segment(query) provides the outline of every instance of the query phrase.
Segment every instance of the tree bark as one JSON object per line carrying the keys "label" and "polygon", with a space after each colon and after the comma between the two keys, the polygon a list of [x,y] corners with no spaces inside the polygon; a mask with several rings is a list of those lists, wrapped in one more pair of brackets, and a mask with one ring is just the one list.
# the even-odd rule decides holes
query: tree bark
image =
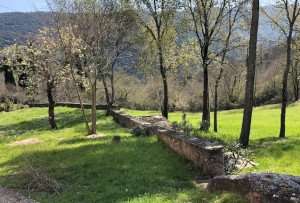
{"label": "tree bark", "polygon": [[114,67],[115,63],[112,64],[110,79],[111,87],[111,100],[110,98],[111,102],[111,105],[113,105],[115,101],[115,93],[114,78]]}
{"label": "tree bark", "polygon": [[109,93],[109,92],[106,81],[104,76],[102,76],[102,81],[105,92],[106,102],[107,106],[106,113],[107,116],[110,115],[111,109],[112,104],[110,103],[112,103],[111,100]]}
{"label": "tree bark", "polygon": [[220,81],[222,77],[223,72],[223,68],[221,68],[221,69],[215,83],[215,89],[214,104],[214,132],[218,132],[218,90]]}
{"label": "tree bark", "polygon": [[169,112],[168,105],[168,84],[167,79],[166,70],[164,66],[164,61],[162,48],[159,41],[158,50],[159,48],[159,59],[160,69],[163,85],[163,102],[161,112],[163,117],[168,118],[168,110]]}
{"label": "tree bark", "polygon": [[91,113],[91,130],[90,134],[96,134],[96,122],[97,118],[96,111],[97,111],[96,106],[96,95],[97,97],[96,93],[97,89],[96,84],[96,79],[92,85],[92,90],[91,88],[92,92],[91,94],[92,98]]}
{"label": "tree bark", "polygon": [[203,73],[203,93],[203,103],[202,120],[200,129],[204,131],[208,131],[210,127],[210,112],[209,95],[209,85],[208,66],[206,62],[204,62],[203,65],[204,72]]}
{"label": "tree bark", "polygon": [[53,96],[53,92],[52,92],[54,87],[53,80],[52,82],[50,78],[47,82],[47,90],[48,104],[49,102],[48,107],[48,118],[49,124],[52,130],[53,129],[57,129],[57,125],[55,119],[55,101]]}
{"label": "tree bark", "polygon": [[72,79],[75,85],[75,88],[76,92],[80,105],[81,112],[84,120],[88,136],[90,134],[92,134],[91,129],[89,125],[89,121],[88,121],[87,117],[83,103],[79,88],[80,85],[78,83],[75,76],[74,71],[73,65],[72,63],[70,67],[71,69],[71,73]]}
{"label": "tree bark", "polygon": [[254,88],[255,78],[256,60],[257,42],[257,38],[259,19],[259,0],[253,0],[252,7],[252,13],[251,28],[250,32],[249,49],[249,54],[247,62],[247,68],[246,85],[245,94],[244,109],[243,120],[240,137],[240,143],[243,147],[247,147],[249,145],[249,141],[251,125],[253,107],[254,99]]}
{"label": "tree bark", "polygon": [[279,137],[281,138],[285,138],[286,134],[285,136],[286,126],[285,127],[286,122],[286,110],[288,103],[288,76],[291,64],[291,52],[293,27],[291,26],[290,25],[289,35],[288,33],[287,42],[287,50],[286,67],[284,71],[282,83],[282,95],[281,114],[280,132]]}
{"label": "tree bark", "polygon": [[294,102],[297,102],[299,99],[299,79],[298,79],[299,77],[297,67],[298,69],[298,64],[294,65],[296,66],[292,66],[292,76],[293,88]]}

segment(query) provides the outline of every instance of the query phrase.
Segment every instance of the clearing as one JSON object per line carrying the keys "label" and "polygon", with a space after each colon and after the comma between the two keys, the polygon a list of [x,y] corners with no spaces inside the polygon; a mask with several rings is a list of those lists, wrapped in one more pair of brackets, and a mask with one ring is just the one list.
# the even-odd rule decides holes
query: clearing
{"label": "clearing", "polygon": [[[26,196],[43,203],[60,202],[58,203],[77,202],[83,203],[100,202],[106,203],[125,202],[135,203],[196,202],[242,202],[237,196],[226,193],[222,194],[209,194],[194,184],[195,177],[199,175],[189,162],[185,161],[162,144],[158,142],[156,137],[142,138],[133,137],[128,129],[122,128],[113,122],[111,117],[105,117],[103,112],[98,111],[98,132],[102,137],[98,139],[88,139],[84,136],[85,128],[79,109],[61,108],[56,108],[59,130],[52,131],[48,129],[47,108],[37,108],[25,109],[7,113],[0,113],[0,131],[2,135],[0,139],[0,186],[19,191]],[[40,141],[30,145],[12,145],[12,143],[21,143],[25,140],[38,140]],[[114,135],[122,136],[121,144],[113,144],[111,140]]]}

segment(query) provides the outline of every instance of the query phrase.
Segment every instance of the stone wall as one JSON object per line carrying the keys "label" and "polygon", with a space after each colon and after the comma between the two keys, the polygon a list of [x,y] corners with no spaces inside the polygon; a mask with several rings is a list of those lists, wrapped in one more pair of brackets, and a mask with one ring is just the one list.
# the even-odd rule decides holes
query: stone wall
{"label": "stone wall", "polygon": [[223,146],[213,142],[203,139],[196,137],[186,137],[183,133],[164,129],[160,129],[158,132],[158,138],[167,145],[174,151],[194,163],[194,165],[201,169],[202,175],[212,177],[224,174],[224,159]]}
{"label": "stone wall", "polygon": [[119,111],[113,111],[112,115],[115,121],[124,127],[133,129],[139,127],[144,128],[148,135],[157,135],[159,140],[166,144],[168,147],[178,154],[194,163],[201,171],[202,175],[212,177],[224,174],[224,159],[223,146],[211,141],[195,137],[186,137],[183,132],[179,132],[175,130],[169,125],[167,121],[161,118],[157,117],[133,117],[125,114]]}
{"label": "stone wall", "polygon": [[[58,102],[57,101],[56,106],[61,107],[80,108],[81,108],[81,107],[80,103],[63,102]],[[28,104],[29,107],[48,107],[48,103],[41,103],[39,104]],[[105,110],[107,109],[107,105],[99,104],[95,107],[99,110]],[[92,105],[84,103],[83,106],[88,109],[92,107],[90,106]],[[114,105],[112,108],[115,109],[119,109],[119,107]]]}

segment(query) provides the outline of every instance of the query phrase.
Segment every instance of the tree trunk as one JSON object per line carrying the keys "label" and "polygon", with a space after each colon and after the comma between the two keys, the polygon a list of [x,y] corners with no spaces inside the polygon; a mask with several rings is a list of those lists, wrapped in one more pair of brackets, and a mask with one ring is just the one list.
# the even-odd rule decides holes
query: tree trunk
{"label": "tree trunk", "polygon": [[53,129],[57,129],[57,127],[55,119],[55,103],[52,91],[54,87],[53,81],[49,80],[47,82],[47,90],[48,104],[49,102],[48,107],[48,118],[49,124],[52,130]]}
{"label": "tree trunk", "polygon": [[88,121],[87,117],[83,103],[80,92],[79,87],[80,87],[80,83],[77,82],[74,72],[73,64],[72,63],[70,67],[71,69],[71,73],[72,79],[75,85],[75,88],[76,92],[80,105],[81,112],[84,120],[87,132],[87,134],[92,134],[91,131],[91,129],[89,125],[89,121]]}
{"label": "tree trunk", "polygon": [[294,102],[297,102],[299,99],[299,86],[298,73],[296,72],[292,73],[296,75],[292,75],[293,77],[293,90],[294,98]]}
{"label": "tree trunk", "polygon": [[222,67],[219,73],[219,75],[215,82],[215,89],[214,104],[214,132],[218,132],[218,90],[220,81],[222,77],[223,72],[223,68]]}
{"label": "tree trunk", "polygon": [[204,70],[203,87],[203,103],[202,120],[200,129],[204,131],[208,131],[210,127],[210,112],[209,95],[209,87],[208,70],[208,66],[206,62],[204,62],[203,65]]}
{"label": "tree trunk", "polygon": [[249,54],[247,62],[247,67],[246,86],[245,93],[244,110],[242,127],[240,137],[240,143],[243,147],[247,147],[249,145],[249,141],[251,125],[253,107],[254,97],[254,88],[255,78],[256,60],[257,42],[257,38],[259,19],[259,0],[253,0],[252,11],[252,17],[250,34],[249,47]]}
{"label": "tree trunk", "polygon": [[91,130],[90,134],[96,134],[96,119],[97,121],[96,113],[97,109],[96,111],[96,92],[97,90],[96,85],[96,81],[94,81],[94,83],[92,85],[92,98],[91,113],[91,122],[92,122],[91,126]]}
{"label": "tree trunk", "polygon": [[163,53],[161,45],[158,46],[159,50],[159,57],[160,69],[163,85],[163,102],[161,112],[163,117],[168,118],[168,85],[167,79],[166,70],[164,66],[164,62]]}
{"label": "tree trunk", "polygon": [[106,81],[104,76],[103,75],[102,80],[103,85],[105,92],[106,102],[107,106],[106,113],[107,116],[110,115],[111,109],[112,104],[108,89]]}
{"label": "tree trunk", "polygon": [[285,127],[286,119],[286,110],[288,103],[288,76],[291,64],[291,53],[292,37],[293,29],[294,28],[290,27],[289,34],[287,38],[287,49],[286,68],[284,71],[282,83],[282,95],[281,114],[280,132],[279,137],[281,138],[285,138],[285,134],[286,126]]}
{"label": "tree trunk", "polygon": [[4,67],[4,81],[7,88],[8,89],[10,89],[10,87],[16,87],[16,83],[13,72],[12,71],[10,67],[6,65]]}
{"label": "tree trunk", "polygon": [[110,98],[111,102],[111,105],[113,105],[115,101],[115,93],[114,78],[114,64],[113,62],[112,66],[110,78],[111,88],[111,100]]}

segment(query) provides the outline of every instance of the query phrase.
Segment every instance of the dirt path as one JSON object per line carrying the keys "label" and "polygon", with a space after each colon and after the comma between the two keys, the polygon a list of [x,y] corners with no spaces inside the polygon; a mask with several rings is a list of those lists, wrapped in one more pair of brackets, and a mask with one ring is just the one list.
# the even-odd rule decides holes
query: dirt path
{"label": "dirt path", "polygon": [[12,190],[10,190],[0,187],[0,203],[38,203],[34,201],[29,199],[18,193]]}

